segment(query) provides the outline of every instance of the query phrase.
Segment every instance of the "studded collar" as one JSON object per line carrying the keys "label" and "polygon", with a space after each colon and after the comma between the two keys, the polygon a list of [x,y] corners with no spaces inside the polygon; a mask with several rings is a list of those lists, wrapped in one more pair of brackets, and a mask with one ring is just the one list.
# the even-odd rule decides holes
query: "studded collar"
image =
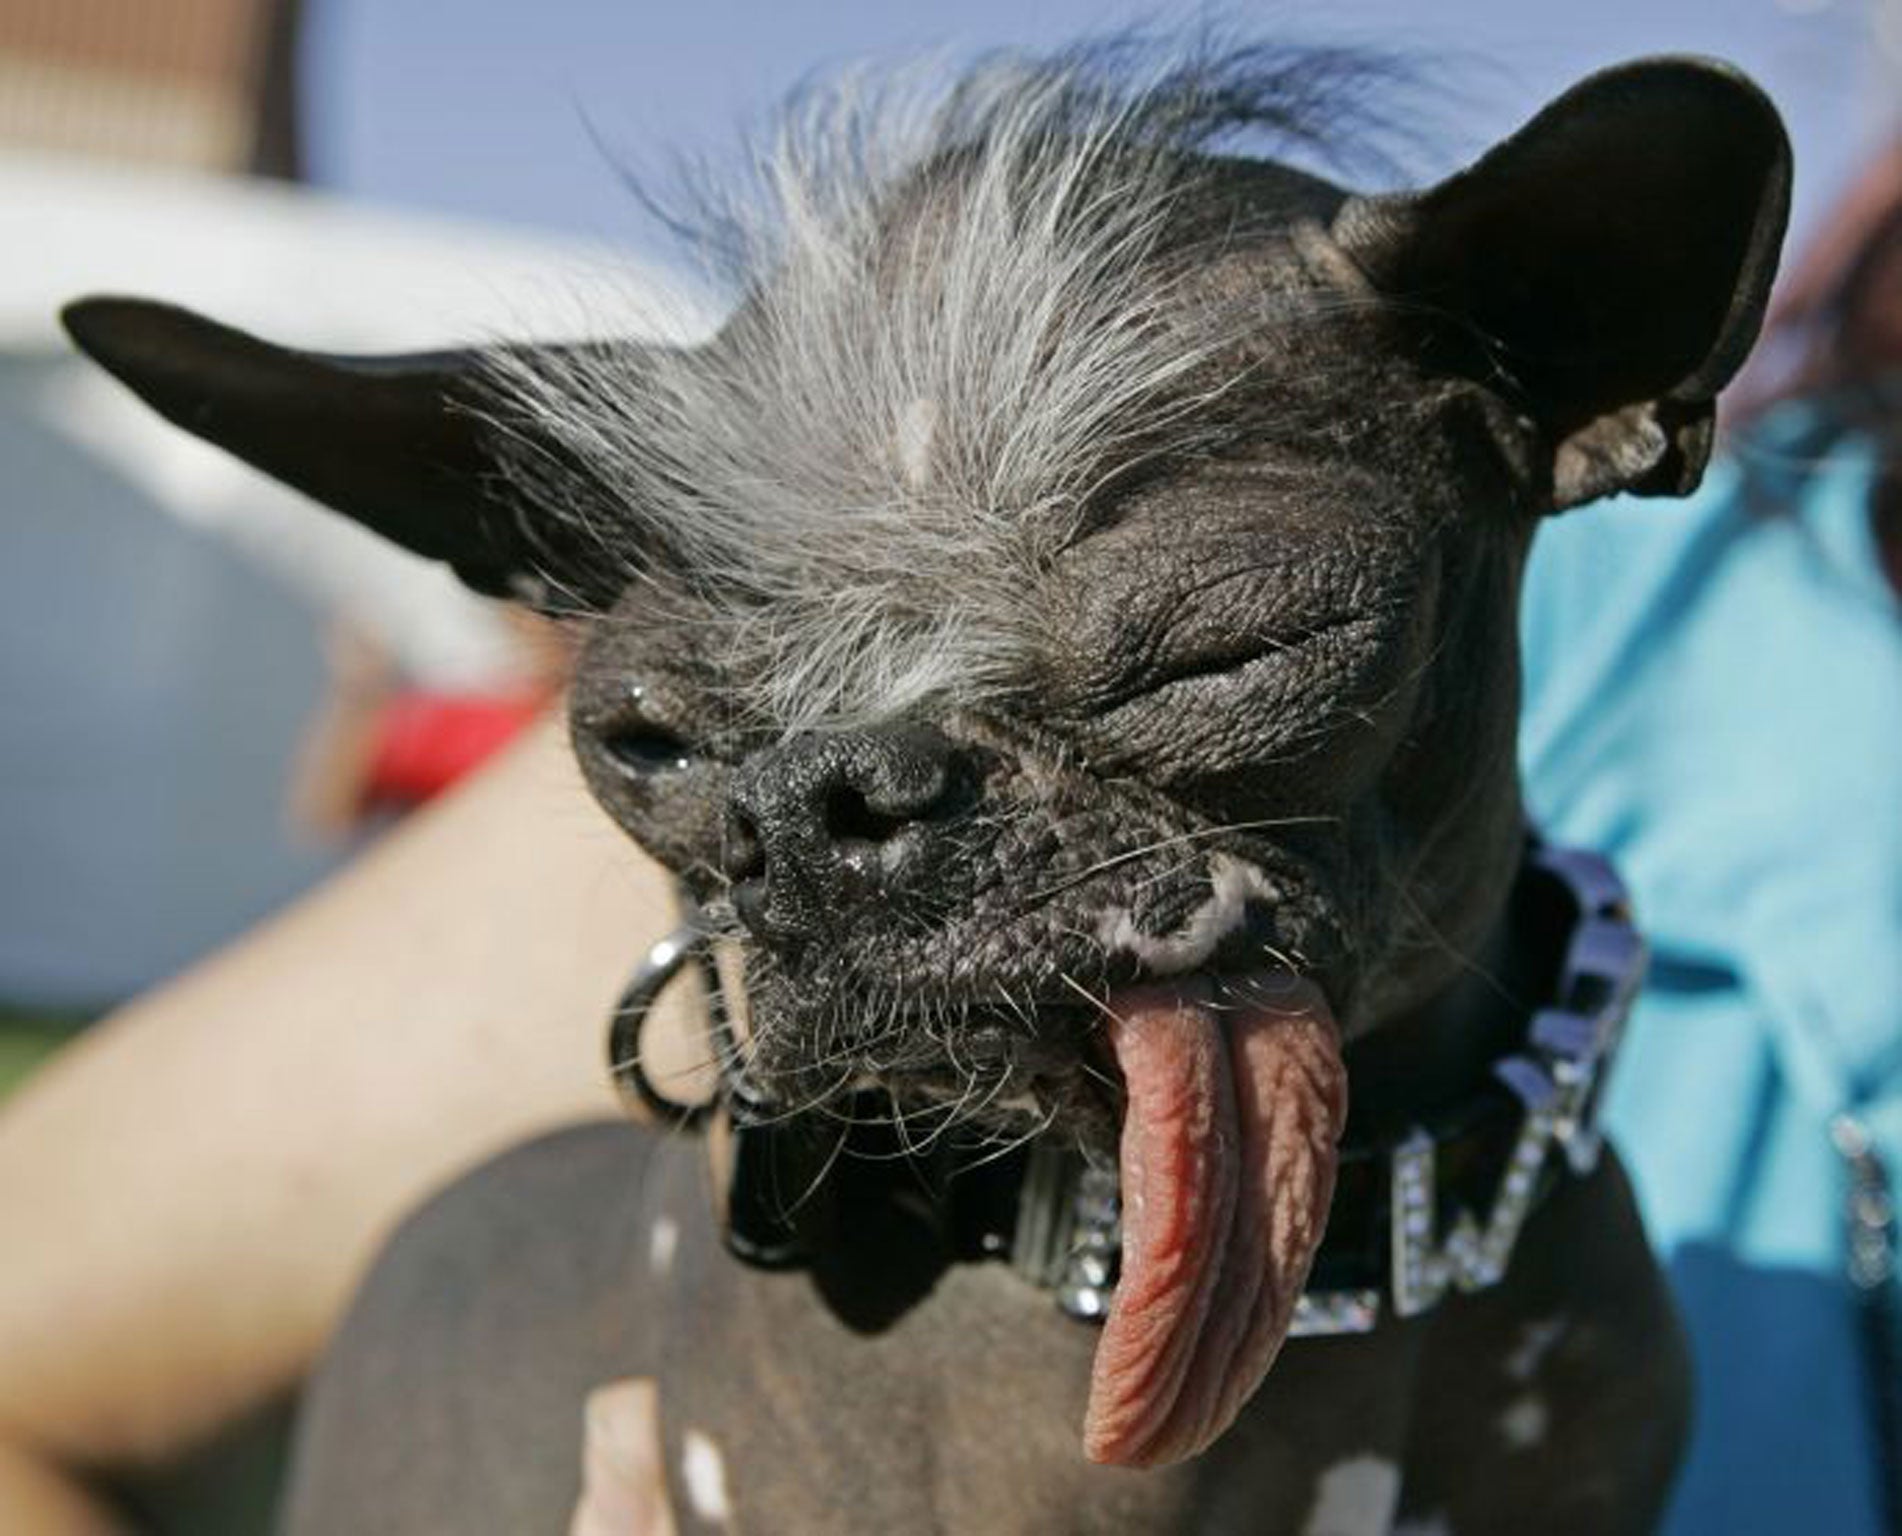
{"label": "studded collar", "polygon": [[[1532,845],[1521,875],[1555,925],[1551,988],[1512,1048],[1493,1063],[1489,1079],[1457,1104],[1385,1141],[1343,1145],[1328,1226],[1290,1328],[1293,1336],[1366,1332],[1388,1311],[1405,1318],[1431,1309],[1447,1292],[1482,1290],[1503,1278],[1524,1223],[1544,1194],[1566,1175],[1590,1172],[1601,1150],[1596,1118],[1604,1080],[1644,972],[1647,951],[1632,922],[1626,889],[1609,863],[1594,853]],[[692,916],[644,957],[617,1006],[609,1032],[610,1067],[624,1096],[665,1120],[696,1125],[716,1112],[728,1132],[723,1227],[729,1249],[748,1263],[771,1268],[798,1267],[808,1256],[780,1192],[787,1119],[745,1079],[706,930]],[[1116,1175],[1049,1137],[1002,1157],[976,1159],[945,1146],[923,1167],[915,1158],[891,1161],[890,1195],[929,1211],[929,1228],[950,1258],[1006,1260],[1030,1282],[1051,1291],[1061,1311],[1086,1322],[1105,1317],[1116,1281],[1121,1239]],[[660,1093],[640,1067],[641,1028],[655,996],[687,966],[699,966],[707,983],[714,1057],[723,1065],[714,1105],[682,1105]]]}

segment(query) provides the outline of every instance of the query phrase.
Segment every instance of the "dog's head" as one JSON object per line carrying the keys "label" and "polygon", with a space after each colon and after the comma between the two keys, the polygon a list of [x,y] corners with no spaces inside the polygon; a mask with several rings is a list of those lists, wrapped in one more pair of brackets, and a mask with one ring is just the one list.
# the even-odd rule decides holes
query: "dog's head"
{"label": "dog's head", "polygon": [[1715,394],[1743,358],[1762,312],[1787,202],[1788,150],[1773,108],[1738,75],[1698,61],[1641,62],[1588,79],[1465,172],[1420,194],[1362,197],[1272,163],[1216,154],[1221,132],[1282,116],[1315,72],[1253,55],[1124,87],[1090,54],[1046,66],[988,65],[890,144],[884,119],[816,112],[769,165],[779,219],[728,323],[692,349],[608,343],[367,361],[288,353],[173,310],[96,300],[71,313],[75,336],[165,413],[493,591],[590,619],[572,706],[575,747],[601,803],[746,940],[754,1081],[786,1103],[877,1083],[908,1113],[946,1105],[1007,1132],[1055,1120],[1090,1144],[1122,1147],[1131,1245],[1092,1403],[1092,1451],[1125,1462],[1185,1455],[1220,1431],[1268,1367],[1320,1231],[1340,1113],[1339,1037],[1374,1028],[1433,995],[1497,920],[1522,839],[1514,766],[1517,574],[1538,517],[1612,491],[1685,492],[1709,454]]}

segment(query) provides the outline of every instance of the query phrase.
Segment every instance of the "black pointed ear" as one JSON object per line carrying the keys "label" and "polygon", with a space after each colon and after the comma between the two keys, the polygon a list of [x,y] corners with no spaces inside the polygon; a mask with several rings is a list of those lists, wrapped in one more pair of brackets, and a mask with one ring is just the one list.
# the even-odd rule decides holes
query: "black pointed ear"
{"label": "black pointed ear", "polygon": [[1729,67],[1696,59],[1655,59],[1606,70],[1574,87],[1466,171],[1419,195],[1349,199],[1333,234],[1382,292],[1449,316],[1481,345],[1487,379],[1536,422],[1550,450],[1552,503],[1563,508],[1618,490],[1680,495],[1696,485],[1710,452],[1716,393],[1739,367],[1761,324],[1786,219],[1791,171],[1790,150],[1777,112],[1760,90]]}
{"label": "black pointed ear", "polygon": [[508,456],[538,449],[498,425],[491,355],[476,350],[375,357],[337,356],[285,349],[174,306],[134,299],[96,296],[67,306],[61,317],[74,342],[163,416],[414,552],[448,563],[468,585],[486,594],[533,602],[554,611],[606,608],[626,582],[626,567],[603,559],[601,546],[573,521],[531,503],[504,468]]}

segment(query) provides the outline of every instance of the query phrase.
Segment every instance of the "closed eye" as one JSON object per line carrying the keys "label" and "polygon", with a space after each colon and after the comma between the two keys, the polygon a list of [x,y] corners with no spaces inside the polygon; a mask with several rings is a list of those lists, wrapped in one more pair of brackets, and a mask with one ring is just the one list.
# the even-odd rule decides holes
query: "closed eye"
{"label": "closed eye", "polygon": [[1246,670],[1263,662],[1319,647],[1341,638],[1341,632],[1365,631],[1377,622],[1377,615],[1354,611],[1314,619],[1299,626],[1289,625],[1280,634],[1239,636],[1226,646],[1214,646],[1155,661],[1140,681],[1140,692],[1155,692],[1176,684],[1205,679],[1217,679]]}

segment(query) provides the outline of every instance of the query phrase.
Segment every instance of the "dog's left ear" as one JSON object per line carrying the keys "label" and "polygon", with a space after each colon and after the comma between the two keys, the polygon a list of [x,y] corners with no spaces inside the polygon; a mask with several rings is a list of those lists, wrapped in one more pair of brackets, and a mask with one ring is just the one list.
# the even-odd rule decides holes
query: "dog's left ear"
{"label": "dog's left ear", "polygon": [[1465,171],[1420,194],[1349,199],[1334,222],[1333,237],[1387,297],[1446,315],[1481,344],[1488,383],[1534,419],[1549,449],[1552,505],[1564,508],[1619,490],[1680,495],[1696,486],[1711,450],[1716,395],[1744,360],[1763,318],[1787,215],[1792,158],[1780,118],[1764,93],[1728,66],[1695,59],[1654,59],[1613,68],[1582,81]]}
{"label": "dog's left ear", "polygon": [[172,305],[131,298],[97,297],[70,304],[61,316],[76,344],[166,418],[414,552],[447,563],[466,584],[485,594],[523,600],[554,612],[601,611],[611,604],[630,575],[627,565],[606,557],[600,534],[572,508],[527,493],[511,468],[532,460],[560,470],[561,448],[498,420],[496,355],[479,349],[387,356],[342,356],[287,349]]}

